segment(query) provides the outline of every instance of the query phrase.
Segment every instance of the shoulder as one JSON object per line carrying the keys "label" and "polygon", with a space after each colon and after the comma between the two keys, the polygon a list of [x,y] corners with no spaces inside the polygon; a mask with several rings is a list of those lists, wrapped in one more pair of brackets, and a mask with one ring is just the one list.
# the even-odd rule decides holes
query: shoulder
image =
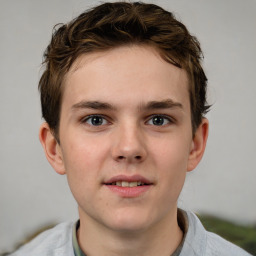
{"label": "shoulder", "polygon": [[242,249],[226,240],[219,236],[213,233],[207,232],[200,221],[196,215],[191,212],[183,211],[183,213],[187,216],[188,226],[188,231],[185,239],[183,248],[180,256],[190,255],[197,256],[250,256],[250,254],[246,252]]}
{"label": "shoulder", "polygon": [[249,256],[250,254],[246,252],[242,249],[226,240],[219,236],[215,234],[210,232],[206,232],[207,234],[207,240],[206,255],[227,256],[231,255],[234,256]]}
{"label": "shoulder", "polygon": [[53,228],[46,231],[37,236],[37,237],[27,244],[23,246],[18,250],[9,256],[20,256],[31,255],[46,256],[44,255],[51,256],[59,256],[68,255],[73,256],[72,237],[72,232],[73,222],[68,222],[66,223],[62,223],[58,225]]}

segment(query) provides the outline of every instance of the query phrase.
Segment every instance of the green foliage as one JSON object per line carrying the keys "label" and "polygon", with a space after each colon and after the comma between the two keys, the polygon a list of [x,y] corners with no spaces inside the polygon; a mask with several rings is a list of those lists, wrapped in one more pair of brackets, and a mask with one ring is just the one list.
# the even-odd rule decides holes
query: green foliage
{"label": "green foliage", "polygon": [[204,226],[208,231],[213,232],[219,235],[229,241],[237,245],[253,255],[256,255],[256,226],[244,226],[235,224],[229,221],[224,220],[219,218],[207,215],[198,215],[199,219],[200,219]]}

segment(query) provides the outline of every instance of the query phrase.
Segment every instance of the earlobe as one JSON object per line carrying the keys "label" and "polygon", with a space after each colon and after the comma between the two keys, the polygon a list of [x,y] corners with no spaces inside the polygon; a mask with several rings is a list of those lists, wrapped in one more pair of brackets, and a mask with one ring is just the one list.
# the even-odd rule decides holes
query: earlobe
{"label": "earlobe", "polygon": [[45,154],[48,161],[57,173],[61,174],[61,175],[65,174],[65,170],[63,160],[61,149],[48,124],[46,122],[41,125],[39,133],[39,138],[42,145],[44,149]]}
{"label": "earlobe", "polygon": [[205,118],[204,117],[201,123],[197,129],[193,138],[193,140],[191,145],[191,149],[188,161],[187,171],[191,171],[196,168],[203,156],[205,149],[208,136],[209,127],[209,123],[207,119]]}

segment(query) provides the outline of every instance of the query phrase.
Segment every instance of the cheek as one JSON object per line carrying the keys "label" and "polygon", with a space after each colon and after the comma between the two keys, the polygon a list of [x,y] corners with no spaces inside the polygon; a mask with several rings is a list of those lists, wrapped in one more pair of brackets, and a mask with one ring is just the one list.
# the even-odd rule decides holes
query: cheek
{"label": "cheek", "polygon": [[183,135],[172,136],[165,138],[161,140],[152,141],[151,146],[151,155],[153,155],[154,161],[159,165],[165,170],[169,170],[172,172],[184,170],[186,173],[186,169],[190,151],[191,144],[191,140],[185,136]]}
{"label": "cheek", "polygon": [[190,140],[185,138],[181,136],[182,137],[170,138],[166,139],[160,143],[154,143],[154,150],[152,151],[154,164],[156,165],[156,169],[158,170],[157,174],[161,182],[165,184],[164,188],[173,193],[178,195],[183,185],[185,178],[187,170],[188,159],[190,150]]}
{"label": "cheek", "polygon": [[82,172],[86,170],[91,172],[97,166],[105,155],[106,149],[106,145],[104,145],[97,140],[88,136],[80,136],[74,137],[67,139],[63,145],[63,151],[64,163],[67,168],[67,171],[71,170],[77,172]]}
{"label": "cheek", "polygon": [[[68,181],[71,189],[73,193],[76,191],[81,191],[86,188],[90,188],[91,184],[96,184],[100,182],[100,178],[99,174],[100,166],[104,161],[105,154],[103,148],[98,146],[98,144],[94,142],[92,144],[90,140],[76,140],[74,139],[64,145],[63,146],[64,150],[63,151],[63,158]],[[83,143],[83,141],[87,141],[87,143]]]}

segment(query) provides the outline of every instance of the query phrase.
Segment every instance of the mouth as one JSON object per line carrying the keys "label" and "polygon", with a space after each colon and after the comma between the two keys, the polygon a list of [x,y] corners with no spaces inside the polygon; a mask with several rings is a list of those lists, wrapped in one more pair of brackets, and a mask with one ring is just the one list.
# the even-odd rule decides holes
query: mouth
{"label": "mouth", "polygon": [[113,177],[103,183],[107,188],[115,194],[123,198],[134,198],[139,197],[141,196],[152,188],[154,184],[150,181],[144,177],[139,175],[128,176],[124,175],[120,175]]}
{"label": "mouth", "polygon": [[109,179],[104,182],[104,185],[123,187],[135,187],[140,186],[153,185],[153,183],[151,181],[144,177],[140,175],[126,176],[128,175],[118,175]]}
{"label": "mouth", "polygon": [[107,183],[104,184],[108,185],[112,185],[120,187],[134,187],[141,186],[150,185],[152,184],[148,184],[141,181],[134,181],[130,182],[126,181],[115,181],[117,182]]}

